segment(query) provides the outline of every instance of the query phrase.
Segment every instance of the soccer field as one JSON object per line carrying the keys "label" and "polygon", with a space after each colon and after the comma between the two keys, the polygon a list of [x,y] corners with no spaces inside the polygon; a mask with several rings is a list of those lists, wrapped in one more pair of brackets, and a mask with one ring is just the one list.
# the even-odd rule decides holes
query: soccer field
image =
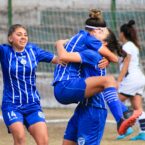
{"label": "soccer field", "polygon": [[[49,132],[49,145],[60,145],[62,144],[63,134],[67,122],[66,122],[72,114],[73,113],[73,109],[44,109],[47,121],[48,121],[47,124]],[[137,129],[138,128],[134,127],[135,131],[132,135],[123,140],[119,141],[115,140],[117,134],[116,129],[116,124],[112,123],[107,123],[105,129],[104,135],[102,140],[101,145],[144,145],[145,143],[144,141],[138,141],[132,142],[134,141],[129,141],[129,138],[137,134]],[[8,134],[5,126],[2,120],[0,122],[0,145],[13,145],[13,143],[12,136]],[[27,133],[26,141],[27,141],[26,145],[35,145],[35,143],[31,136]],[[112,117],[109,115],[108,114],[108,119],[113,121]]]}
{"label": "soccer field", "polygon": [[[145,74],[145,0],[75,0],[24,0],[23,2],[20,0],[0,0],[0,45],[7,42],[7,35],[9,27],[13,24],[20,24],[26,27],[28,32],[29,39],[28,40],[44,50],[52,52],[57,55],[57,51],[55,47],[55,42],[60,39],[69,39],[77,33],[82,29],[84,30],[86,26],[85,22],[89,17],[89,9],[98,9],[102,11],[104,19],[107,23],[107,27],[111,29],[115,34],[119,41],[120,27],[121,25],[129,22],[129,20],[135,20],[135,27],[137,31],[140,45],[141,46],[140,53],[140,65]],[[46,118],[47,125],[49,133],[49,145],[62,145],[63,136],[67,123],[67,122],[73,113],[74,109],[71,109],[77,104],[66,105],[65,106],[66,108],[55,99],[54,94],[52,83],[54,78],[53,77],[55,65],[46,63],[40,63],[37,68],[36,77],[37,75],[36,83],[39,93],[41,97],[41,106],[48,108],[44,110]],[[13,53],[9,54],[4,54],[3,51],[2,46],[0,46],[0,60],[2,63],[2,68],[0,64],[0,107],[2,100],[2,93],[10,90],[3,91],[3,86],[7,88],[11,85],[15,95],[14,97],[18,97],[22,98],[23,95],[18,96],[16,92],[21,90],[26,92],[30,90],[30,88],[27,89],[27,77],[25,77],[26,74],[30,74],[30,79],[35,78],[32,77],[33,71],[27,73],[27,69],[25,69],[25,62],[22,60],[23,68],[19,75],[19,62],[17,66],[12,67],[17,61],[17,55],[12,56]],[[138,130],[137,125],[133,127],[135,131],[132,135],[129,136],[125,139],[120,141],[116,140],[117,134],[116,125],[112,116],[109,114],[108,116],[103,138],[102,137],[101,145],[145,145],[145,141],[130,141],[129,139],[137,134]],[[0,112],[0,145],[13,145],[13,139],[11,135],[7,133],[7,128],[6,128],[1,116],[1,110]],[[117,78],[119,71],[119,64],[111,63],[107,68],[107,74],[112,74]],[[34,141],[30,134],[26,131],[26,145],[35,145]],[[143,95],[143,100],[144,110],[145,112],[145,91]],[[23,80],[20,79],[20,86],[19,83],[19,76],[23,75]],[[67,68],[67,64],[62,74],[62,78]],[[72,51],[77,51],[74,49],[76,46],[78,41],[77,40]],[[4,62],[3,55],[8,61],[8,63]],[[16,75],[16,80],[11,77],[11,72],[13,77]],[[36,52],[36,56],[34,54],[34,58],[40,55]],[[8,74],[3,81],[3,74],[5,77],[5,74]],[[131,84],[139,84],[132,81],[131,81]],[[6,67],[8,71],[1,70]],[[10,85],[6,86],[8,85],[4,82],[10,82]],[[80,77],[81,75],[81,66],[79,72]],[[31,61],[27,63],[31,67]],[[16,70],[16,74],[15,72],[14,75],[12,70]],[[30,80],[29,85],[34,83]],[[143,80],[140,76],[139,81]],[[29,92],[26,97],[29,98]],[[62,72],[59,69],[58,72]],[[4,56],[10,56],[10,60],[9,57]],[[32,60],[32,65],[34,62]],[[71,69],[71,65],[69,68]],[[93,62],[93,56],[92,59]]]}

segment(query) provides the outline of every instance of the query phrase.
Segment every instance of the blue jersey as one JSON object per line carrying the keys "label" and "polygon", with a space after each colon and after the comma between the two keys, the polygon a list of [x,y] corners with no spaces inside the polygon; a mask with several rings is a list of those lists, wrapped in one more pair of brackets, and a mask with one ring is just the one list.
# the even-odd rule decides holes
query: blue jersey
{"label": "blue jersey", "polygon": [[18,105],[22,104],[26,104],[34,102],[39,102],[40,98],[40,97],[36,88],[36,69],[39,62],[49,62],[53,59],[54,55],[53,54],[42,49],[31,43],[28,43],[25,48],[23,52],[15,52],[11,45],[6,44],[0,45],[0,60],[2,68],[3,78],[4,87],[3,88],[3,103],[12,103]]}
{"label": "blue jersey", "polygon": [[[101,49],[102,43],[93,36],[88,33],[87,31],[81,30],[80,32],[73,36],[70,40],[66,45],[65,48],[67,51],[68,52],[77,52],[82,56],[81,53],[83,53],[83,51],[88,50],[88,48],[92,50],[97,52],[100,47]],[[82,62],[82,63],[69,63],[65,66],[57,65],[55,69],[54,76],[54,82],[52,83],[55,83],[59,81],[68,80],[70,79],[81,78],[81,68],[83,63],[86,63],[87,63],[85,57],[82,57]]]}
{"label": "blue jersey", "polygon": [[[93,76],[105,76],[106,74],[106,69],[100,69],[98,66],[99,62],[102,58],[102,56],[97,52],[95,52],[91,50],[87,50],[85,51],[81,54],[86,60],[84,61],[88,62],[82,65],[82,70],[81,74],[83,78],[87,78]],[[103,93],[97,93],[97,94],[90,98],[85,100],[85,102],[99,108],[106,108],[105,102],[104,98]]]}
{"label": "blue jersey", "polygon": [[[80,54],[82,61],[82,63],[68,63],[65,67],[60,65],[57,65],[54,73],[54,82],[72,79],[81,78],[86,78],[92,76],[96,76],[105,75],[105,69],[101,70],[98,68],[98,64],[102,57],[98,52],[99,49],[101,48],[102,44],[101,42],[91,35],[86,31],[81,30],[80,32],[73,37],[71,39],[65,47],[68,52],[77,52]],[[104,108],[105,108],[104,98],[102,93],[100,93],[90,99],[89,98],[89,103],[90,103],[97,107]]]}

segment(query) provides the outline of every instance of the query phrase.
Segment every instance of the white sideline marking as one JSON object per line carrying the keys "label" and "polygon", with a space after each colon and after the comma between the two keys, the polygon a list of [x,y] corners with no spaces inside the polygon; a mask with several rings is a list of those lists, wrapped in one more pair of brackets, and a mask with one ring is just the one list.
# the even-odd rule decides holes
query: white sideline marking
{"label": "white sideline marking", "polygon": [[64,123],[68,122],[69,119],[52,119],[50,120],[46,120],[46,123]]}
{"label": "white sideline marking", "polygon": [[[49,120],[46,120],[46,123],[65,123],[69,121],[69,119],[53,119]],[[115,124],[116,122],[113,120],[107,120],[106,122],[111,124]],[[3,118],[0,114],[0,120],[3,120]]]}
{"label": "white sideline marking", "polygon": [[106,123],[115,124],[117,123],[113,120],[106,120]]}

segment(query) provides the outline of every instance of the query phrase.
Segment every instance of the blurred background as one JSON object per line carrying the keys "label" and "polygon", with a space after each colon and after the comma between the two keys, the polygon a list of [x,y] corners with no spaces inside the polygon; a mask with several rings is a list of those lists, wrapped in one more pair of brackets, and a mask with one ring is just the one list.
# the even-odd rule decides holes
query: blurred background
{"label": "blurred background", "polygon": [[[119,27],[124,23],[127,23],[130,19],[134,19],[136,23],[136,27],[138,31],[139,38],[141,46],[141,64],[144,72],[145,70],[145,0],[52,0],[24,0],[26,1],[18,0],[0,0],[0,43],[7,43],[7,32],[10,25],[13,24],[19,23],[27,27],[29,36],[29,40],[37,44],[42,48],[48,50],[52,52],[56,52],[54,46],[54,42],[59,39],[70,38],[74,34],[80,30],[84,28],[84,23],[88,15],[88,11],[93,8],[97,8],[102,10],[106,21],[108,25],[115,33],[118,38]],[[37,71],[37,83],[40,94],[42,98],[41,102],[43,107],[53,108],[58,107],[72,107],[75,105],[64,106],[57,103],[53,95],[53,89],[51,83],[53,76],[54,65],[43,63],[39,65]],[[117,76],[119,70],[117,65],[111,64],[108,69],[108,72]],[[2,77],[0,72],[0,101],[2,94]]]}

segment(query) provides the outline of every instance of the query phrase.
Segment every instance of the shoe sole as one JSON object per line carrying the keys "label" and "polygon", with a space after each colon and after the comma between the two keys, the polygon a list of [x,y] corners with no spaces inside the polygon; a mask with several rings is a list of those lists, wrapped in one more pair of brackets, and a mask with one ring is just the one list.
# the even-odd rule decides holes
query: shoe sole
{"label": "shoe sole", "polygon": [[123,136],[122,134],[121,137],[119,135],[116,139],[116,140],[120,140],[124,139],[128,136],[132,134],[134,131],[132,129],[132,131],[126,134],[126,132]]}
{"label": "shoe sole", "polygon": [[139,139],[141,138],[137,139],[130,139],[130,141],[145,141],[145,139]]}
{"label": "shoe sole", "polygon": [[145,141],[145,133],[139,133],[138,135],[130,139],[132,141],[139,141],[137,140]]}
{"label": "shoe sole", "polygon": [[143,113],[140,111],[134,111],[133,115],[129,118],[124,121],[123,121],[118,130],[118,133],[121,135],[125,134],[128,128],[134,125],[136,121],[136,119]]}

